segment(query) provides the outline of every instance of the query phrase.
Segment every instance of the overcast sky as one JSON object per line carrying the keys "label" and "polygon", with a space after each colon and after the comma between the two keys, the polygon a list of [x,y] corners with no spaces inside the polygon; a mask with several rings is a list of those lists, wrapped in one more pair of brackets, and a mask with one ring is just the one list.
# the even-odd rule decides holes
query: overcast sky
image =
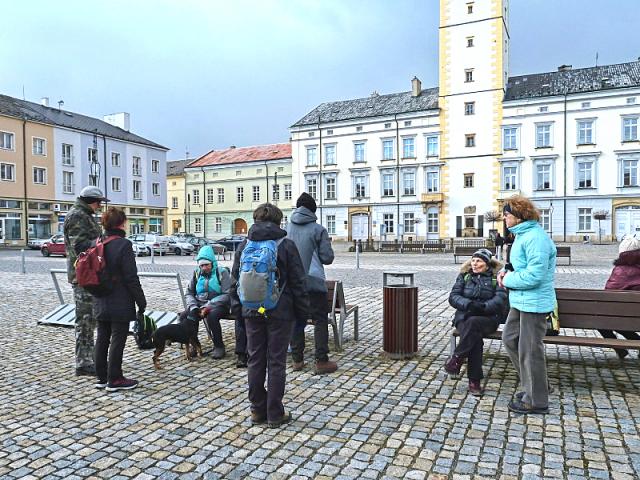
{"label": "overcast sky", "polygon": [[[383,94],[410,90],[410,79],[417,74],[425,88],[438,85],[438,0],[124,0],[102,1],[70,0],[14,0],[3,3],[0,33],[0,93],[21,98],[38,102],[47,95],[53,107],[63,98],[67,110],[101,118],[105,114],[123,111],[131,113],[131,131],[170,148],[168,159],[184,158],[186,148],[195,157],[213,149],[289,141],[288,127],[321,102],[363,97],[375,90]],[[565,62],[575,68],[593,66],[598,51],[600,65],[633,61],[640,56],[638,25],[639,0],[510,0],[510,75],[551,71]]]}

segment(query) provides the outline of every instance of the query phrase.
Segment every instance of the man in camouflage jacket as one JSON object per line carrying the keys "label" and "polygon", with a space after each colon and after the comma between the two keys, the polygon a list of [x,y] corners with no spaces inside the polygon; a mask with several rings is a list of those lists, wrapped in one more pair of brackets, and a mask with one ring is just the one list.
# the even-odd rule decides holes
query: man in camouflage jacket
{"label": "man in camouflage jacket", "polygon": [[93,215],[100,207],[101,202],[108,201],[98,187],[85,187],[66,217],[64,223],[64,235],[67,264],[68,281],[72,284],[76,308],[75,337],[75,354],[76,376],[95,376],[94,355],[94,334],[96,326],[96,322],[93,312],[93,297],[83,288],[77,285],[75,263],[79,254],[89,248],[93,242],[100,236],[101,230]]}

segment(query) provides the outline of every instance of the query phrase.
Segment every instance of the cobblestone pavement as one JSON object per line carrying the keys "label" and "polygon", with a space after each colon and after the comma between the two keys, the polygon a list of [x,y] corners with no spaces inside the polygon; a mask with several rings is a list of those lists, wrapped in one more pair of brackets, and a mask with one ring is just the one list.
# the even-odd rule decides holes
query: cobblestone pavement
{"label": "cobblestone pavement", "polygon": [[[452,311],[447,303],[448,290],[459,266],[452,265],[450,255],[363,255],[360,271],[354,268],[353,255],[341,254],[328,276],[345,279],[347,302],[360,304],[360,340],[354,343],[351,323],[347,323],[345,351],[330,353],[341,368],[331,376],[314,376],[309,365],[303,372],[289,372],[285,402],[295,421],[279,430],[250,426],[245,370],[234,368],[232,356],[218,362],[206,357],[187,364],[178,346],[169,347],[162,359],[163,371],[153,370],[149,351],[138,351],[130,339],[125,351],[124,373],[142,382],[136,390],[111,394],[93,389],[91,380],[73,376],[73,329],[37,326],[35,320],[58,304],[46,270],[65,266],[60,259],[28,257],[28,275],[19,274],[19,255],[14,252],[0,253],[0,315],[4,336],[0,351],[3,367],[0,385],[0,478],[281,478],[535,479],[540,478],[593,478],[634,479],[640,477],[640,396],[640,370],[636,353],[622,364],[612,351],[579,347],[547,346],[550,383],[554,388],[549,416],[512,415],[506,407],[517,387],[515,374],[499,341],[488,341],[485,346],[485,394],[480,400],[467,394],[465,380],[450,380],[440,371],[447,353]],[[392,361],[382,356],[382,317],[381,270],[412,268],[419,271],[419,352],[413,360]],[[575,266],[559,268],[558,285],[602,288],[615,254],[615,246],[587,246],[576,253]],[[176,288],[168,282],[143,280],[153,309],[180,309]],[[152,266],[147,258],[140,260],[141,270],[190,271],[193,258],[164,257]],[[233,328],[229,321],[222,325],[228,350],[233,350]],[[308,346],[314,343],[309,329]]]}

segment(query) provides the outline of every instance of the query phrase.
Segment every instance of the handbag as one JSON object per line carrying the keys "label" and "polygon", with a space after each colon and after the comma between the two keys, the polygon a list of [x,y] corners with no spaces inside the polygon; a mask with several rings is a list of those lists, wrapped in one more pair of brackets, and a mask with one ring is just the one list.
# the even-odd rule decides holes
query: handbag
{"label": "handbag", "polygon": [[546,315],[545,320],[546,318],[546,336],[555,336],[559,335],[560,329],[560,325],[558,311],[558,305],[556,301],[554,310]]}

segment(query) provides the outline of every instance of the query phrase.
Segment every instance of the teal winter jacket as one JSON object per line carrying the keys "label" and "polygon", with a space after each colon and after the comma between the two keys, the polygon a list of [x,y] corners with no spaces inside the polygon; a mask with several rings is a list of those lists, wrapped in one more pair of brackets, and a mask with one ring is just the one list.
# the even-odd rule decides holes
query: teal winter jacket
{"label": "teal winter jacket", "polygon": [[508,288],[510,306],[524,312],[535,313],[547,313],[554,310],[556,301],[555,296],[554,279],[556,264],[556,248],[549,236],[536,221],[528,220],[514,226],[509,229],[516,236],[510,252],[510,262],[514,268],[514,272],[508,272],[503,280],[503,284]]}

